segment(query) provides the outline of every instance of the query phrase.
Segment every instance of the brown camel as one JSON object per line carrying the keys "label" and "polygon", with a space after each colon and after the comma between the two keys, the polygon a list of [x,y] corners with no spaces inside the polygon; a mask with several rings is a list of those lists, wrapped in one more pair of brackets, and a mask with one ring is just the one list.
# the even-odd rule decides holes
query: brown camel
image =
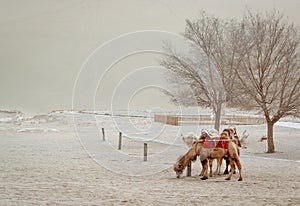
{"label": "brown camel", "polygon": [[[200,178],[204,180],[208,178],[208,162],[210,159],[219,158],[223,158],[225,154],[227,154],[229,158],[229,163],[231,167],[231,168],[235,168],[234,163],[236,164],[239,170],[240,178],[239,176],[239,181],[243,180],[242,179],[242,166],[239,158],[236,144],[231,140],[229,138],[228,143],[228,151],[227,149],[217,148],[213,149],[205,148],[203,145],[205,141],[201,138],[194,142],[194,143],[187,153],[178,159],[173,168],[176,173],[178,178],[179,178],[185,168],[190,161],[195,160],[198,155],[200,156],[200,160],[203,167],[201,174],[204,177]],[[226,180],[230,180],[233,174],[234,169],[232,169],[230,174],[229,175],[226,179]],[[229,133],[226,134],[229,136]]]}
{"label": "brown camel", "polygon": [[[210,177],[212,177],[212,163],[214,159],[217,159],[217,168],[215,174],[221,174],[221,167],[223,158],[226,156],[228,157],[228,153],[229,137],[229,131],[225,129],[222,133],[220,138],[208,139],[210,138],[205,138],[201,136],[201,137],[198,139],[203,141],[201,150],[200,151],[200,159],[201,163],[204,159],[208,159],[209,163],[210,173]],[[207,179],[207,173],[208,171],[207,164],[204,164],[204,166],[199,176],[203,176],[202,179]]]}
{"label": "brown camel", "polygon": [[[207,140],[208,147],[213,148],[216,146],[216,142],[218,141],[215,141],[211,138],[209,137],[211,136],[208,130],[204,129],[201,132],[201,136],[198,138],[203,140],[207,139],[208,141]],[[187,137],[182,137],[183,140],[189,148],[191,148],[193,144],[197,139],[197,138],[194,134],[190,133]],[[217,158],[225,151],[218,150],[213,151],[219,153],[219,154],[212,156],[216,156],[217,162],[217,168],[214,174],[218,174],[221,175],[220,168],[221,170],[222,158]],[[212,177],[212,164],[214,160],[214,158],[210,158],[209,160],[210,170],[210,177]],[[199,176],[203,176],[204,169],[203,171],[203,168]]]}
{"label": "brown camel", "polygon": [[[215,176],[216,174],[221,175],[221,168],[223,157],[225,157],[227,153],[227,150],[224,150],[222,142],[220,146],[220,138],[211,138],[212,135],[210,133],[207,129],[203,129],[201,132],[201,137],[200,135],[199,140],[201,140],[205,141],[204,146],[204,148],[208,148],[213,151],[209,152],[210,158],[208,158],[210,169],[210,177],[212,177],[212,165],[215,158],[217,161],[217,167],[215,173],[214,171]],[[188,135],[190,136],[184,137],[182,138],[189,148],[191,148],[193,144],[197,139],[197,137],[193,134]],[[204,174],[204,162],[201,162],[202,166],[202,170],[199,176],[203,176]],[[203,158],[207,160],[206,156],[208,155],[203,154]],[[217,144],[219,145],[219,148],[216,148]],[[227,140],[228,138],[226,135],[225,139]],[[226,168],[228,168],[228,165],[226,165]],[[229,164],[229,161],[226,163]],[[212,155],[210,155],[211,152]]]}
{"label": "brown camel", "polygon": [[[242,146],[236,131],[236,128],[234,127],[230,128],[229,128],[222,130],[225,131],[229,132],[230,138],[236,145],[237,150],[238,154],[239,157],[240,155],[240,150]],[[229,167],[229,159],[226,155],[224,158],[226,163],[226,167],[224,173],[222,174],[229,174],[228,165]],[[236,167],[232,168],[233,170],[234,175],[235,173],[235,168]]]}

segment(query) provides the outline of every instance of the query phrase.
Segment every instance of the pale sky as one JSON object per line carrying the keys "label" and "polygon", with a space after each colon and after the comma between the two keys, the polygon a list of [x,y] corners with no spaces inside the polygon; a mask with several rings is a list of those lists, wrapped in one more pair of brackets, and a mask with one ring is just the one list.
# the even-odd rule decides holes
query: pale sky
{"label": "pale sky", "polygon": [[[160,30],[178,33],[183,32],[185,27],[185,18],[194,19],[201,10],[219,17],[240,18],[247,7],[255,10],[264,11],[276,8],[288,16],[290,20],[300,27],[300,1],[296,0],[194,0],[187,1],[177,0],[154,1],[148,0],[108,0],[104,1],[96,0],[25,0],[0,0],[0,96],[0,109],[14,109],[31,112],[46,112],[57,109],[71,109],[74,84],[81,68],[89,55],[104,43],[125,33],[143,30]],[[167,100],[158,91],[155,87],[144,88],[142,83],[153,78],[155,84],[163,79],[162,72],[154,68],[150,74],[147,68],[143,74],[139,74],[126,78],[129,73],[135,69],[158,65],[157,60],[160,55],[150,54],[140,54],[125,59],[114,66],[109,74],[105,77],[104,82],[100,89],[95,88],[95,103],[98,109],[110,109],[110,105],[130,105],[130,108],[146,109],[167,106]],[[126,98],[126,92],[123,85],[140,85],[135,91]],[[112,97],[112,93],[120,96]]]}

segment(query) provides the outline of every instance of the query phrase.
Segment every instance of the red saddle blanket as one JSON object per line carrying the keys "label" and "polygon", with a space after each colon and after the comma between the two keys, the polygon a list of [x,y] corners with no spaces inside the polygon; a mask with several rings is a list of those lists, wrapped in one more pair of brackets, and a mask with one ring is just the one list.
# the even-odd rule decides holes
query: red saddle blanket
{"label": "red saddle blanket", "polygon": [[227,138],[221,137],[217,138],[206,138],[203,144],[204,148],[219,148],[228,149],[228,143],[229,143]]}
{"label": "red saddle blanket", "polygon": [[203,143],[204,148],[216,148],[217,142],[219,138],[206,138]]}

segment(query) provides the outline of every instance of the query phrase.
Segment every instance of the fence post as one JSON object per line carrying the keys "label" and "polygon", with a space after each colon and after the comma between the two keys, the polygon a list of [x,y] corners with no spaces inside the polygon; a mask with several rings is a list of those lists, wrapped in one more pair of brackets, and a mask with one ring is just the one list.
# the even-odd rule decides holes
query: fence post
{"label": "fence post", "polygon": [[147,161],[147,143],[144,143],[144,161]]}
{"label": "fence post", "polygon": [[103,127],[102,129],[103,141],[105,141],[105,132]]}
{"label": "fence post", "polygon": [[186,176],[189,176],[187,177],[191,176],[191,161],[189,161],[187,167],[187,172]]}
{"label": "fence post", "polygon": [[122,132],[119,132],[119,143],[118,150],[121,150],[122,138]]}

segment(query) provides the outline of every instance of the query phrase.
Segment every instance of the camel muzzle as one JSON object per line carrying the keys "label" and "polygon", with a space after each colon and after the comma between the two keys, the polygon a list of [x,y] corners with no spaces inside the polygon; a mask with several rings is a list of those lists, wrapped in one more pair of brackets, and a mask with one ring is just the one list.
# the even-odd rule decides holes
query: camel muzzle
{"label": "camel muzzle", "polygon": [[176,174],[177,174],[177,178],[180,178],[182,174],[182,171],[177,171]]}

